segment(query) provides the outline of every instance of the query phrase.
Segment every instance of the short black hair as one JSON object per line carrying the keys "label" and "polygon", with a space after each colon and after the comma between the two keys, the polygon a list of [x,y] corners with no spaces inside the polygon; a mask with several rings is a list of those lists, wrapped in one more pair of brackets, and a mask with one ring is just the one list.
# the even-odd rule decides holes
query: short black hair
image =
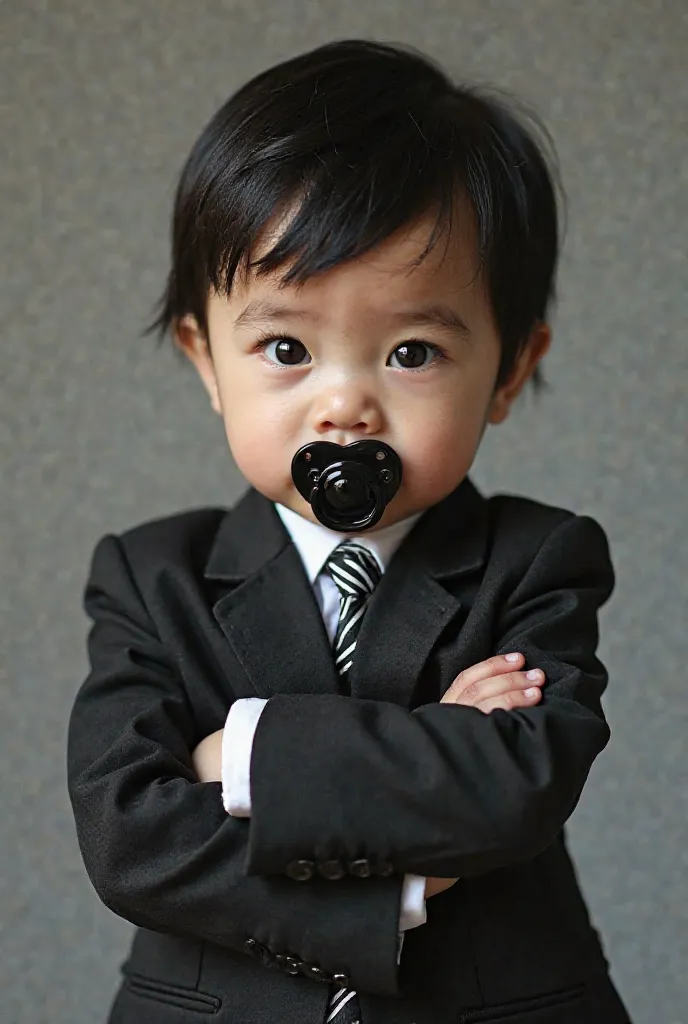
{"label": "short black hair", "polygon": [[[558,245],[557,195],[562,196],[551,137],[534,113],[493,87],[455,84],[437,64],[411,46],[352,39],[331,42],[268,69],[240,88],[210,120],[191,150],[177,186],[173,218],[171,269],[150,331],[162,337],[184,314],[193,314],[207,336],[206,308],[210,288],[229,295],[237,269],[244,261],[261,276],[293,261],[283,283],[298,283],[371,249],[416,217],[438,210],[436,223],[422,260],[451,222],[457,196],[465,196],[475,213],[480,263],[503,351],[497,384],[506,380],[534,325],[545,320],[554,295]],[[253,243],[265,223],[297,199],[297,213],[276,245],[259,260],[249,262]]]}

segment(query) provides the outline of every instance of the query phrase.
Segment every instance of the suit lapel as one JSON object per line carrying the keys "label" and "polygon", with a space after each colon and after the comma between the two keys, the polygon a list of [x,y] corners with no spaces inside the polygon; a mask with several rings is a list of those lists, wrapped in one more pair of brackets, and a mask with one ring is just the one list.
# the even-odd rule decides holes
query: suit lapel
{"label": "suit lapel", "polygon": [[340,692],[325,625],[299,555],[271,502],[252,488],[222,522],[205,570],[206,578],[223,581],[227,585],[212,612],[258,696],[267,697],[277,693]]}
{"label": "suit lapel", "polygon": [[[215,617],[257,694],[266,698],[276,693],[342,693],[325,626],[300,557],[271,501],[251,488],[222,521],[205,570],[206,578],[223,582],[223,592],[212,608]],[[353,697],[391,701],[408,707],[420,674],[440,636],[462,612],[463,604],[444,584],[483,565],[487,537],[485,501],[467,479],[454,492],[420,518],[393,556],[364,616],[350,677],[351,693]]]}
{"label": "suit lapel", "polygon": [[487,532],[484,500],[469,480],[465,481],[442,502],[427,511],[400,545],[375,592],[363,620],[351,673],[351,692],[354,697],[389,701],[405,706],[410,704],[417,682],[440,636],[467,610],[463,601],[444,585],[479,568],[484,562]]}

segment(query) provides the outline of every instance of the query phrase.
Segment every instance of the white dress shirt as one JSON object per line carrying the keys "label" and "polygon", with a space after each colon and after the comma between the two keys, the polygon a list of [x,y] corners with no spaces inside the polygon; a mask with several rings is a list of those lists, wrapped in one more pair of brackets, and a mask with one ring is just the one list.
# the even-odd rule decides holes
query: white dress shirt
{"label": "white dress shirt", "polygon": [[[250,817],[251,809],[250,782],[250,768],[252,744],[259,718],[268,700],[256,697],[238,699],[231,707],[225,725],[222,746],[222,786],[224,807],[228,814],[239,817]],[[335,548],[345,539],[346,535],[304,518],[277,502],[275,506],[301,557],[308,579],[311,584],[331,642],[335,637],[340,608],[339,591],[330,575],[322,571],[325,562]],[[370,535],[354,534],[353,538],[372,552],[384,572],[398,546],[423,513],[418,513]],[[400,933],[426,923],[425,890],[425,877],[406,874],[402,890],[399,929]],[[398,956],[401,951],[401,933]]]}

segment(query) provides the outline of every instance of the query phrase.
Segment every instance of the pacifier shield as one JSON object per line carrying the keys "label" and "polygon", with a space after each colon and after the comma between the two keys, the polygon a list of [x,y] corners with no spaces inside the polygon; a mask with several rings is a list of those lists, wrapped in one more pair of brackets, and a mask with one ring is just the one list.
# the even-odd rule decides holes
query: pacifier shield
{"label": "pacifier shield", "polygon": [[345,446],[323,441],[312,442],[299,449],[294,456],[291,467],[292,479],[299,492],[309,503],[317,519],[329,528],[344,532],[356,532],[368,529],[377,523],[399,488],[402,476],[401,461],[395,450],[383,442],[372,440],[361,440]]}

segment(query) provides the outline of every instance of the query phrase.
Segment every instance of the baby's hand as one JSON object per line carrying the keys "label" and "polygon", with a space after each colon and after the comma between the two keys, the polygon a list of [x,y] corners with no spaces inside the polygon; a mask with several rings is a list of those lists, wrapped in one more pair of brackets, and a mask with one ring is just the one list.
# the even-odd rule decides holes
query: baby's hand
{"label": "baby's hand", "polygon": [[222,782],[222,739],[224,730],[221,729],[204,738],[192,752],[192,761],[194,769],[200,782]]}
{"label": "baby's hand", "polygon": [[453,703],[477,708],[487,714],[498,708],[506,710],[537,705],[541,696],[540,687],[545,681],[544,673],[537,668],[528,672],[519,671],[525,663],[524,656],[518,652],[504,656],[496,656],[467,669],[457,676],[441,699],[440,703]]}

